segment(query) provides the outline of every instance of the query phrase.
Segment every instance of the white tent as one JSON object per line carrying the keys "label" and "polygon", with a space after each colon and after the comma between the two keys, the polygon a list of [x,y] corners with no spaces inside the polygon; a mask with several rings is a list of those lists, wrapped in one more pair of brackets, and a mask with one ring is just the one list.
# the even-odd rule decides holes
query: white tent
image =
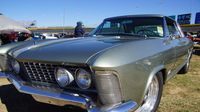
{"label": "white tent", "polygon": [[1,14],[0,15],[0,34],[5,33],[18,32],[31,33],[31,32],[17,22]]}

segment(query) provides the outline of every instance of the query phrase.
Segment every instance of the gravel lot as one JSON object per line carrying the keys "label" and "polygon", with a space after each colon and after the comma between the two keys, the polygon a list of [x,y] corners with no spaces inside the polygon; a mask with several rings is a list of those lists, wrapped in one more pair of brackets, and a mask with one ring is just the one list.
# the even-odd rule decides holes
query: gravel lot
{"label": "gravel lot", "polygon": [[[197,50],[195,52],[191,61],[191,65],[189,74],[183,75],[178,75],[167,83],[164,88],[163,97],[162,97],[160,106],[158,110],[158,112],[200,112],[200,81],[200,67],[199,69],[200,63],[200,46],[197,46]],[[81,112],[85,111],[73,106],[62,107],[41,103],[37,102],[29,95],[20,93],[15,89],[13,85],[9,84],[7,80],[5,79],[0,79],[0,112]]]}

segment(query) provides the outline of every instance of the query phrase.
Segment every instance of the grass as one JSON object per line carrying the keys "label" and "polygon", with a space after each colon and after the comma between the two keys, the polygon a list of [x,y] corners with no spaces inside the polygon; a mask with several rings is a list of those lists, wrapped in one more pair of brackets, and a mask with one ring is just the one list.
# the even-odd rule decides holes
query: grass
{"label": "grass", "polygon": [[165,84],[163,94],[160,105],[158,111],[159,112],[200,112],[200,46],[195,46],[196,51],[195,51],[191,60],[190,69],[188,73],[184,75],[177,75]]}

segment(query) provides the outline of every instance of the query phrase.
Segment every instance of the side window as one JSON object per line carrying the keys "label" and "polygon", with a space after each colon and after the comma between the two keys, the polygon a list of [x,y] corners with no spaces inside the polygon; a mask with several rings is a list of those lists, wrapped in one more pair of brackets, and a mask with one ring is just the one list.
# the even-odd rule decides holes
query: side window
{"label": "side window", "polygon": [[103,28],[110,28],[111,26],[111,22],[106,22],[103,26]]}
{"label": "side window", "polygon": [[102,30],[101,28],[101,33],[108,34],[113,33],[117,33],[119,31],[120,27],[120,23],[116,21],[117,22],[113,22],[107,21],[103,24]]}
{"label": "side window", "polygon": [[178,33],[177,29],[175,25],[175,22],[167,18],[166,17],[167,26],[169,33],[169,35],[176,35]]}

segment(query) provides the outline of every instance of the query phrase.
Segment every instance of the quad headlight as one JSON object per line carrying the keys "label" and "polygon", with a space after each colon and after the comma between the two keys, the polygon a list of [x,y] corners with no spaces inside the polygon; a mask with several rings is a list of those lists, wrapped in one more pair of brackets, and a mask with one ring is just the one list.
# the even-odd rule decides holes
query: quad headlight
{"label": "quad headlight", "polygon": [[59,67],[59,68],[56,69],[55,73],[55,77],[58,84],[62,87],[64,87],[71,83],[74,79],[74,78],[71,72],[64,68]]}
{"label": "quad headlight", "polygon": [[18,74],[20,71],[20,67],[19,63],[15,60],[12,60],[11,62],[11,66],[14,71],[14,72]]}
{"label": "quad headlight", "polygon": [[91,85],[91,81],[92,83],[91,78],[91,74],[85,70],[83,69],[78,69],[76,73],[76,82],[78,86],[82,89],[88,89]]}

